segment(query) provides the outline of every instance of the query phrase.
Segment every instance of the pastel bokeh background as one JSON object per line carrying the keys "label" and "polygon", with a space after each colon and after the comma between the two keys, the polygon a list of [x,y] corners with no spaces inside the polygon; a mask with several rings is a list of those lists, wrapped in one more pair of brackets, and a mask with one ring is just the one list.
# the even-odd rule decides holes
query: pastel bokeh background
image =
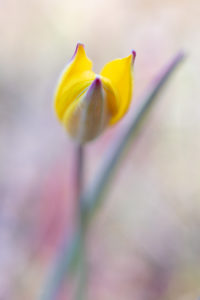
{"label": "pastel bokeh background", "polygon": [[87,163],[86,171],[87,182],[94,175],[105,151],[116,137],[118,132],[130,119],[135,106],[153,78],[172,56],[182,48],[187,54],[185,62],[179,67],[163,90],[139,137],[124,158],[112,183],[103,206],[92,223],[88,247],[88,258],[90,266],[89,299],[102,300],[122,299],[149,300],[184,300],[197,299],[200,295],[200,231],[200,98],[200,38],[199,34],[200,22],[200,4],[198,0],[100,0],[17,0],[0,0],[0,34],[1,38],[0,55],[0,170],[0,300],[36,300],[43,292],[44,282],[62,242],[63,237],[72,231],[75,212],[73,180],[73,145],[57,121],[53,111],[53,94],[59,74],[74,52],[77,41],[84,42],[88,56],[94,61],[94,69],[97,73],[105,63],[117,57],[126,57],[133,48],[137,51],[135,67],[135,85],[134,98],[131,109],[126,118],[117,126],[106,133],[87,148]]}

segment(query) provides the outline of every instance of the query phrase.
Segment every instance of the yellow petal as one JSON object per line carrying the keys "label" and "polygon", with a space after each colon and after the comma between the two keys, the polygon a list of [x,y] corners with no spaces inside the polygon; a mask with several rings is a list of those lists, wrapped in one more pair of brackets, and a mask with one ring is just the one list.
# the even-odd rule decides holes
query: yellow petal
{"label": "yellow petal", "polygon": [[95,74],[92,70],[92,63],[86,55],[83,44],[78,44],[76,48],[75,52],[71,60],[65,69],[59,81],[57,89],[55,96],[55,110],[59,118],[62,122],[62,119],[66,110],[73,101],[78,97],[79,97],[83,90],[87,88],[95,78]]}
{"label": "yellow petal", "polygon": [[118,96],[111,83],[109,79],[98,75],[102,82],[104,91],[105,93],[106,100],[108,107],[109,112],[112,117],[112,118],[117,114],[118,110]]}
{"label": "yellow petal", "polygon": [[136,55],[134,51],[133,50],[132,54],[125,58],[112,61],[105,65],[100,74],[104,77],[109,79],[114,89],[118,96],[118,111],[112,119],[111,118],[110,124],[114,124],[122,118],[127,111],[130,105],[132,95],[133,85],[133,80],[132,69],[135,56]]}

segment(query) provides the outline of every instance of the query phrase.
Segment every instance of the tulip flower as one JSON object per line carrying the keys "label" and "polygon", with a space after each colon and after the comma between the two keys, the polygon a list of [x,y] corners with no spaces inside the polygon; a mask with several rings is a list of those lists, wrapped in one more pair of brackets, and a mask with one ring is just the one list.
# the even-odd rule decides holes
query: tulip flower
{"label": "tulip flower", "polygon": [[84,45],[79,43],[71,60],[65,69],[58,84],[55,96],[55,110],[59,120],[66,129],[69,135],[79,143],[83,144],[96,138],[107,128],[114,125],[122,119],[128,110],[130,105],[133,87],[133,65],[136,54],[133,50],[132,54],[122,59],[117,59],[110,62],[105,65],[99,75],[95,74],[92,69],[92,62],[86,55]]}

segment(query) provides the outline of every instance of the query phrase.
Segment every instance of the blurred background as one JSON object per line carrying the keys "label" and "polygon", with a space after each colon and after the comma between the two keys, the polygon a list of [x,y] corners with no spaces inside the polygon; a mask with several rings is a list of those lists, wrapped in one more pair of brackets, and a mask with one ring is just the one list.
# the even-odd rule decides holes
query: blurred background
{"label": "blurred background", "polygon": [[[196,0],[58,0],[0,0],[0,34],[1,38],[0,57],[0,300],[35,300],[43,293],[44,283],[65,235],[70,235],[74,225],[75,205],[73,153],[73,145],[56,119],[53,109],[53,96],[59,74],[73,54],[77,41],[84,42],[87,53],[94,63],[94,71],[99,72],[105,63],[115,58],[127,56],[132,49],[136,50],[134,98],[131,109],[123,121],[87,147],[87,163],[85,174],[88,182],[95,173],[107,148],[111,145],[117,134],[131,118],[135,106],[153,78],[178,50],[183,49],[187,55],[185,62],[178,68],[162,91],[139,137],[124,158],[106,196],[105,202],[92,222],[88,244],[88,259],[90,269],[88,299],[103,300],[162,300],[184,300],[197,299],[200,295],[200,154],[200,100],[200,54],[200,2]],[[68,291],[64,289],[62,299],[69,299]]]}

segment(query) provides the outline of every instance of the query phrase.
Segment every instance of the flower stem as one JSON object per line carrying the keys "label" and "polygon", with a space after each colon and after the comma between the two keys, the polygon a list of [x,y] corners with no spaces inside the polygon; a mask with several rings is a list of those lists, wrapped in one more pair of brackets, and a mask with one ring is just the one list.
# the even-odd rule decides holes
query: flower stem
{"label": "flower stem", "polygon": [[86,252],[86,244],[85,242],[86,232],[83,227],[80,233],[80,241],[79,256],[78,275],[77,288],[76,292],[75,297],[76,300],[84,300],[86,299],[87,285],[87,271]]}
{"label": "flower stem", "polygon": [[81,215],[81,211],[80,198],[81,193],[83,189],[83,174],[84,152],[83,148],[81,145],[77,145],[76,152],[76,172],[75,176],[76,194],[77,205],[79,217]]}
{"label": "flower stem", "polygon": [[79,255],[78,260],[79,265],[78,266],[77,289],[75,295],[75,299],[78,300],[85,300],[86,298],[86,292],[87,278],[86,271],[87,273],[86,254],[86,228],[83,216],[83,211],[82,206],[85,204],[81,202],[81,195],[83,190],[84,178],[84,151],[83,146],[79,145],[77,146],[76,155],[77,162],[76,169],[76,188],[77,210],[77,221],[78,231],[80,235],[79,252],[78,250]]}

